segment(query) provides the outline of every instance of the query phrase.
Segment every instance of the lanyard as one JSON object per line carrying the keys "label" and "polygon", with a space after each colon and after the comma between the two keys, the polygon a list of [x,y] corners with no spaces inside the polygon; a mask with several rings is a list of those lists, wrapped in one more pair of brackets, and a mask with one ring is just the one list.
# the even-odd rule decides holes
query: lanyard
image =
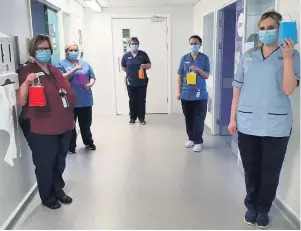
{"label": "lanyard", "polygon": [[48,74],[44,71],[42,69],[38,64],[36,64],[46,76],[50,76],[51,78],[52,84],[53,82],[56,88],[57,88],[58,92],[60,95],[61,96],[65,96],[67,92],[66,91],[62,86],[57,79],[55,75],[51,70],[50,66],[48,65],[47,65],[49,72],[49,74]]}

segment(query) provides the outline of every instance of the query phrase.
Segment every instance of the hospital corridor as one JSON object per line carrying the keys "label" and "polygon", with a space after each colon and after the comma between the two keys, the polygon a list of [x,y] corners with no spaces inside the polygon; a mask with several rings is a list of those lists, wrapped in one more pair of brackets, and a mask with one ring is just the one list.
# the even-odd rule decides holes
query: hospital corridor
{"label": "hospital corridor", "polygon": [[0,230],[263,230],[300,230],[300,43],[300,0],[0,0]]}

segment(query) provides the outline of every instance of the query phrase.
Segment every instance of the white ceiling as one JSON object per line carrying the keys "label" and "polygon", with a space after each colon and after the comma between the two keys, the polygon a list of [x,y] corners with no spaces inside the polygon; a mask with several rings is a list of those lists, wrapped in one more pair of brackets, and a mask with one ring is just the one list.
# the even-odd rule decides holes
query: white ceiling
{"label": "white ceiling", "polygon": [[170,6],[189,5],[193,5],[200,1],[198,0],[98,0],[99,4],[103,7],[137,7],[160,6]]}

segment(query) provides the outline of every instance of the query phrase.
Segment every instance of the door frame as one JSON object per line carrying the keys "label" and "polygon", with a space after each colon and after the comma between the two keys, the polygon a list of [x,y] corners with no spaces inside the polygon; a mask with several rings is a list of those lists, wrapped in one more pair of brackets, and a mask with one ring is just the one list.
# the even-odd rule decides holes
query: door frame
{"label": "door frame", "polygon": [[[223,54],[220,55],[219,48],[219,43],[223,41],[222,35],[220,29],[220,25],[221,15],[223,11],[227,7],[237,2],[237,0],[232,0],[227,3],[221,7],[216,9],[215,14],[216,12],[216,29],[215,48],[216,46],[215,55],[216,64],[215,68],[214,89],[214,105],[212,125],[213,129],[212,130],[213,135],[220,135],[220,124],[216,121],[220,120],[221,112],[221,106],[222,77],[222,66],[223,68],[222,60],[219,59],[222,58]],[[244,37],[244,32],[243,34],[243,39]],[[217,61],[222,61],[220,62]],[[233,65],[234,67],[234,62]]]}
{"label": "door frame", "polygon": [[[222,65],[221,64],[217,64],[216,66],[215,64],[214,75],[214,83],[213,90],[214,94],[213,99],[213,104],[212,123],[212,135],[219,135],[219,126],[217,122],[220,116],[220,108],[219,104],[221,103],[220,94],[221,96],[221,79],[219,73],[221,73],[221,69]],[[219,46],[220,30],[219,28],[220,12],[232,4],[237,2],[237,0],[232,0],[215,9],[214,16],[215,14],[214,21],[215,28],[214,45],[214,56],[216,63],[219,59],[219,51],[218,53]],[[243,36],[243,40],[245,36],[245,31],[244,29]],[[246,7],[244,10],[244,15],[245,13]],[[246,20],[246,16],[245,14],[245,18]],[[244,48],[244,43],[243,46]]]}
{"label": "door frame", "polygon": [[[113,20],[116,19],[150,19],[155,16],[166,18],[167,26],[167,95],[168,99],[167,104],[168,108],[167,113],[170,114],[172,113],[172,61],[171,48],[172,44],[171,39],[171,16],[168,14],[149,14],[147,15],[139,15],[135,16],[123,15],[118,15],[114,16],[114,15],[110,17],[110,24],[111,31],[110,35],[111,37],[111,41],[113,41],[114,28],[113,27]],[[114,76],[114,78],[112,78],[114,89],[114,94],[113,96],[115,104],[114,103],[115,110],[115,114],[118,115],[117,110],[117,95],[116,82],[115,84],[116,77],[115,73],[116,69],[114,49],[114,45],[112,42],[112,48],[111,46],[113,57],[112,55],[113,60]]]}

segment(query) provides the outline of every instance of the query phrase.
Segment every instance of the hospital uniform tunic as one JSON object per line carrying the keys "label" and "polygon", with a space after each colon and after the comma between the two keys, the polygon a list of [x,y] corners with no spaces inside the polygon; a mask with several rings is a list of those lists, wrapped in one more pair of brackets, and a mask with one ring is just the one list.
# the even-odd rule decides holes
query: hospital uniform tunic
{"label": "hospital uniform tunic", "polygon": [[146,52],[139,50],[136,56],[133,56],[131,52],[125,53],[122,59],[121,64],[122,67],[126,68],[126,82],[129,99],[130,119],[134,121],[138,118],[141,122],[145,119],[145,115],[146,111],[145,107],[146,101],[146,96],[148,81],[146,70],[144,70],[144,74],[145,78],[143,79],[139,79],[138,74],[141,64],[151,64],[150,60]]}
{"label": "hospital uniform tunic", "polygon": [[[19,121],[25,137],[27,140],[32,152],[33,162],[35,166],[35,170],[39,192],[42,202],[46,204],[56,202],[56,197],[60,197],[64,196],[62,189],[65,185],[65,183],[62,176],[66,165],[65,159],[68,152],[70,138],[71,132],[74,127],[73,110],[75,103],[75,95],[68,81],[62,75],[56,67],[49,65],[50,74],[46,74],[36,63],[30,63],[18,70],[20,87],[23,84],[29,74],[42,72],[45,74],[39,78],[42,86],[44,86],[44,90],[46,99],[46,106],[42,107],[35,107],[29,106],[28,102],[23,106]],[[68,101],[69,107],[65,107],[62,100],[62,97],[59,92],[62,88],[66,91],[65,95]]]}
{"label": "hospital uniform tunic", "polygon": [[[240,94],[236,118],[237,122],[238,138],[238,143],[245,172],[247,195],[245,201],[247,208],[251,209],[255,209],[259,212],[268,213],[276,194],[281,169],[284,159],[292,127],[292,110],[289,96],[284,93],[282,89],[282,83],[284,67],[283,55],[283,51],[279,48],[267,57],[263,56],[262,49],[252,49],[243,55],[233,81],[233,87],[240,89]],[[298,81],[300,77],[300,54],[295,50],[293,56],[294,72]]]}
{"label": "hospital uniform tunic", "polygon": [[205,72],[210,73],[210,64],[208,56],[202,53],[199,53],[195,60],[194,60],[190,52],[182,57],[179,66],[178,73],[181,77],[182,81],[181,95],[180,96],[182,105],[182,109],[185,117],[186,127],[187,133],[190,141],[192,141],[196,144],[203,144],[203,135],[205,119],[207,111],[207,107],[208,93],[206,87],[206,80],[204,79],[197,73],[197,78],[196,85],[187,84],[187,75],[190,71],[190,66],[197,66]]}
{"label": "hospital uniform tunic", "polygon": [[[76,95],[76,102],[74,110],[74,118],[75,122],[78,120],[82,138],[85,145],[92,145],[94,142],[92,138],[92,134],[90,129],[92,122],[92,112],[93,100],[92,89],[84,89],[84,85],[90,82],[90,77],[95,79],[95,75],[93,70],[91,66],[83,60],[79,59],[78,64],[83,68],[77,71],[73,74],[69,80],[72,88]],[[59,62],[57,66],[59,70],[63,73],[67,73],[75,67],[75,64],[71,63],[68,59],[66,59]],[[75,150],[76,146],[76,140],[77,134],[75,128],[72,132],[69,151]]]}

